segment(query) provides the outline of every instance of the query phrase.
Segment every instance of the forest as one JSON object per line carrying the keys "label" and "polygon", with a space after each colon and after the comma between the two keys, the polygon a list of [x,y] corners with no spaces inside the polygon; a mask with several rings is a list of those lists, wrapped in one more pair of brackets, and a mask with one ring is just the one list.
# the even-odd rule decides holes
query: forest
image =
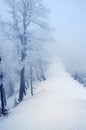
{"label": "forest", "polygon": [[32,96],[34,95],[34,83],[35,85],[37,81],[38,82],[46,80],[46,77],[45,72],[47,68],[49,63],[49,59],[48,56],[49,54],[46,46],[48,46],[51,29],[48,23],[48,9],[44,6],[42,1],[40,0],[6,0],[4,1],[7,7],[7,18],[2,18],[1,16],[0,23],[0,68],[1,92],[1,100],[2,108],[1,113],[6,115],[7,111],[5,108],[7,101],[7,99],[14,95],[19,94],[18,98],[14,98],[14,106],[18,104],[22,101],[24,97],[27,93],[28,88]]}

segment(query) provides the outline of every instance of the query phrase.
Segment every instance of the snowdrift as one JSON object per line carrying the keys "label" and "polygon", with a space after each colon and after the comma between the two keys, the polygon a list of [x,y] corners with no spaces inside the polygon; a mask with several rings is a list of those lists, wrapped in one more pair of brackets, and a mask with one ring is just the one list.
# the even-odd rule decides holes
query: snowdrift
{"label": "snowdrift", "polygon": [[34,95],[34,96],[29,98],[28,95],[26,98],[18,107],[11,109],[11,112],[9,116],[5,119],[0,119],[0,129],[3,130],[86,130],[86,89],[71,77],[65,70],[62,64],[60,63],[56,63],[52,65],[51,65],[49,70],[46,73],[47,77],[48,77],[46,81],[40,83],[37,91]]}

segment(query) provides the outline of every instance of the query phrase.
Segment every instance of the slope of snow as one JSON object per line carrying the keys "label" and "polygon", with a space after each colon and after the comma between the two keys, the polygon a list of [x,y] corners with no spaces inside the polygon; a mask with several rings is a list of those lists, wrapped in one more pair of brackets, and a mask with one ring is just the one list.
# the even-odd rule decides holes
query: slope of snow
{"label": "slope of snow", "polygon": [[47,72],[49,76],[48,77],[47,81],[40,83],[39,91],[36,93],[35,93],[33,97],[27,97],[18,107],[11,109],[11,112],[9,116],[5,119],[0,119],[0,130],[86,130],[86,89],[81,85],[77,82],[73,80],[67,72],[65,72],[63,66],[60,64],[53,64],[49,71]]}

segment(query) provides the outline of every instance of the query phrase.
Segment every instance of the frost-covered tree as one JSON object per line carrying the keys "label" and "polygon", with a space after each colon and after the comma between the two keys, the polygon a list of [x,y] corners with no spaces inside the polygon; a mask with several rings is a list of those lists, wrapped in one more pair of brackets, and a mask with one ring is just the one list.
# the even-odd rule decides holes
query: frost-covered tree
{"label": "frost-covered tree", "polygon": [[[41,52],[39,45],[39,43],[45,41],[44,37],[42,33],[42,29],[44,33],[45,30],[48,30],[48,25],[46,21],[47,19],[47,9],[43,5],[43,1],[41,0],[4,0],[6,3],[9,10],[8,14],[9,20],[5,20],[2,22],[1,23],[1,27],[3,31],[4,37],[8,39],[10,40],[8,41],[14,42],[16,45],[17,50],[19,59],[19,62],[20,66],[18,70],[20,74],[20,84],[19,97],[19,101],[22,101],[23,98],[26,93],[25,73],[26,68],[26,64],[29,63],[33,65],[36,70],[36,67],[34,66],[37,66],[36,63],[39,64],[38,70],[40,70],[40,74],[38,74],[39,79],[41,79],[45,80],[45,76],[44,76],[42,64],[41,60],[42,59],[38,60],[35,55],[33,55],[35,51],[35,54],[39,54],[39,49]],[[32,76],[32,74],[31,70],[30,73]],[[30,77],[32,80],[31,76],[30,76]],[[32,70],[31,68],[29,69]]]}
{"label": "frost-covered tree", "polygon": [[[1,37],[0,40],[0,55],[2,59],[1,64],[1,66],[3,74],[3,86],[5,98],[6,96],[7,98],[11,96],[13,96],[13,95],[15,92],[15,88],[17,76],[15,72],[15,67],[16,69],[15,63],[17,62],[16,57],[16,53],[15,49],[16,49],[14,46],[14,44],[10,42],[5,38],[4,37],[4,41]],[[5,101],[5,106],[6,104],[6,99]],[[0,34],[2,35],[1,31]]]}
{"label": "frost-covered tree", "polygon": [[1,106],[1,110],[0,114],[4,114],[3,115],[7,114],[7,110],[5,109],[6,103],[6,97],[5,90],[3,82],[4,74],[3,76],[2,63],[2,59],[0,55],[0,92]]}

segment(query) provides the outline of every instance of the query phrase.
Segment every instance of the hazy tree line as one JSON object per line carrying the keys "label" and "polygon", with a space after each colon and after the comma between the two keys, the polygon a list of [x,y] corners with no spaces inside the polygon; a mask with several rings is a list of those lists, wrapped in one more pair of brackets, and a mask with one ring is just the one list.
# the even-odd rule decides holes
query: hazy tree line
{"label": "hazy tree line", "polygon": [[[1,62],[0,60],[1,67],[0,65],[1,73],[0,71],[1,75],[3,73],[2,79],[0,79],[4,81],[0,85],[4,84],[3,85],[2,89],[0,89],[1,95],[1,102],[3,99],[3,102],[2,107],[5,108],[6,103],[6,98],[13,96],[16,92],[19,93],[18,100],[15,99],[15,105],[19,102],[21,102],[26,94],[27,94],[27,90],[28,88],[30,92],[33,97],[34,92],[33,89],[33,83],[36,81],[41,81],[46,80],[46,76],[45,73],[47,66],[48,62],[47,57],[46,47],[45,47],[48,41],[49,31],[49,27],[47,22],[48,18],[48,11],[44,5],[42,0],[4,0],[5,5],[6,3],[7,10],[7,14],[6,19],[0,19],[0,54]],[[6,109],[2,110],[2,113],[4,113]]]}

